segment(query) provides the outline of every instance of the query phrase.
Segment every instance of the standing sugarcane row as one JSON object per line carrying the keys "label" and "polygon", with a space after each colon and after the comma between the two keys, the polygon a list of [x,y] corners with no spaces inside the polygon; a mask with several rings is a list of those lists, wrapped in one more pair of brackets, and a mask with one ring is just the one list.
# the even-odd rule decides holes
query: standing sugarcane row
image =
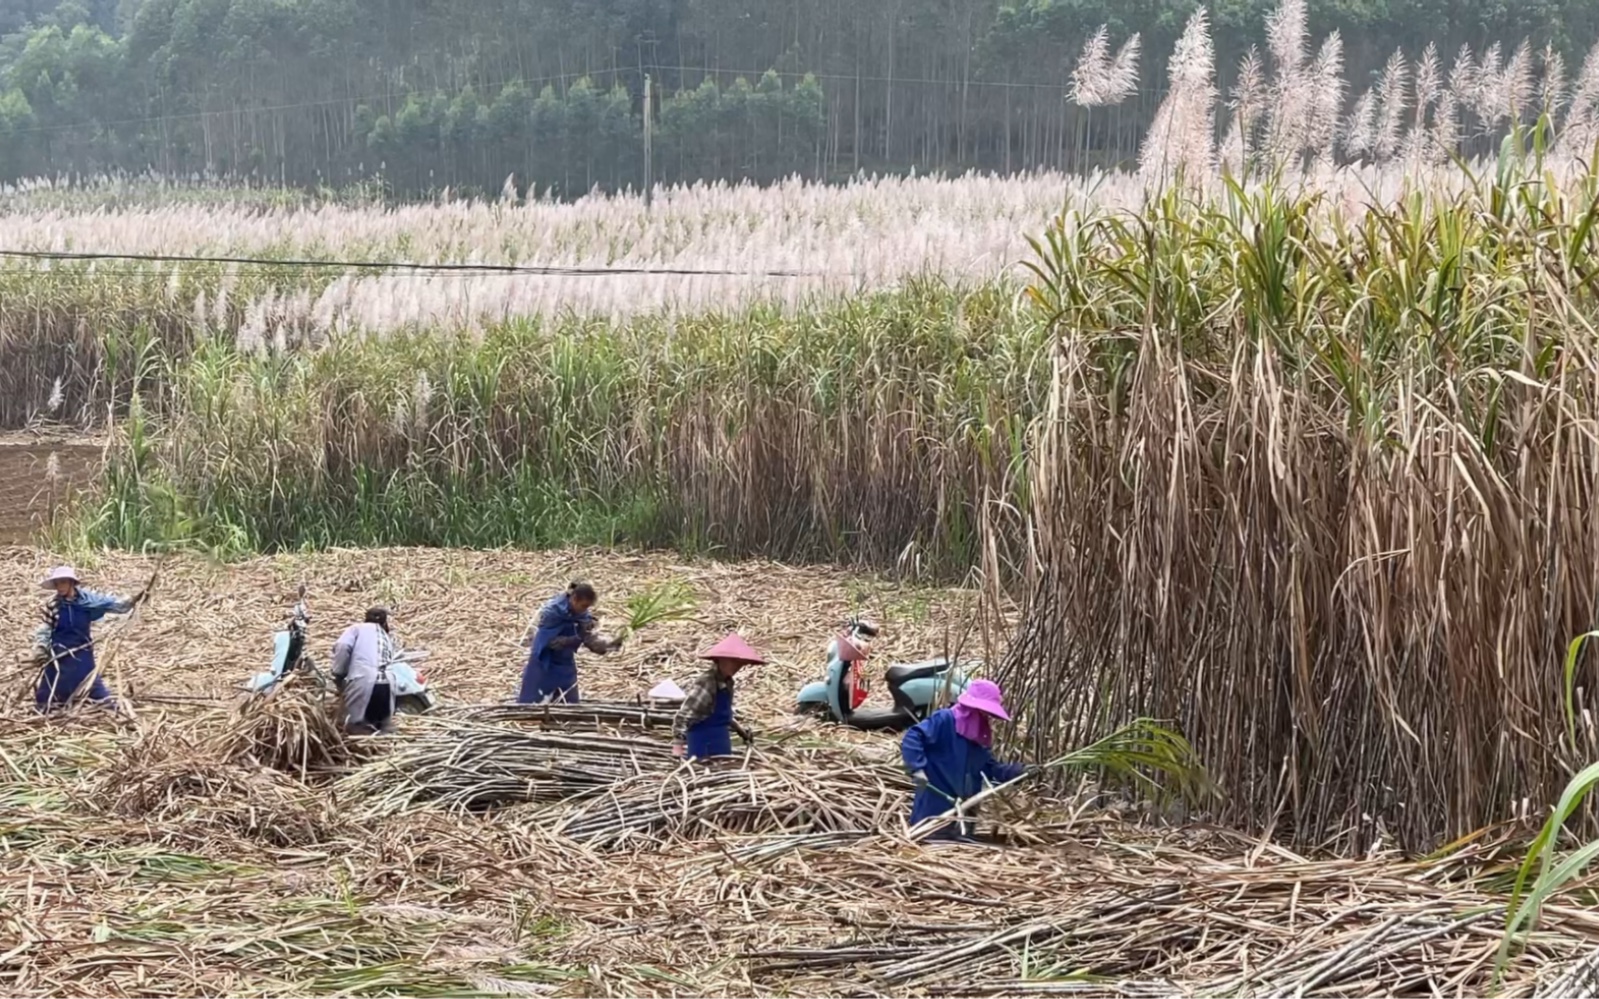
{"label": "standing sugarcane row", "polygon": [[[971,813],[960,806],[981,792],[985,782],[1003,783],[1022,775],[1024,767],[996,762],[991,752],[993,722],[1009,720],[1000,688],[990,680],[973,681],[951,707],[934,712],[904,733],[900,751],[918,790],[911,807],[910,824],[958,810],[961,821],[945,826],[940,836],[968,837]],[[100,675],[91,634],[93,623],[109,615],[128,615],[147,599],[148,587],[128,599],[82,588],[78,572],[69,566],[58,566],[40,582],[50,592],[35,639],[34,661],[40,670],[34,696],[38,711],[48,712],[72,703],[83,691],[91,704],[115,709],[116,699]],[[529,650],[517,699],[520,704],[580,703],[576,652],[580,647],[602,656],[622,647],[622,637],[600,638],[593,609],[599,598],[594,586],[577,581],[544,604],[528,628],[523,643]],[[751,746],[755,737],[738,719],[734,708],[735,677],[744,667],[763,665],[766,659],[739,634],[731,633],[697,656],[708,664],[689,683],[673,722],[672,754],[689,760],[732,755],[732,734]],[[333,648],[333,677],[341,696],[341,712],[346,730],[353,734],[375,734],[393,731],[396,695],[388,672],[397,655],[388,609],[375,607],[341,633]]]}

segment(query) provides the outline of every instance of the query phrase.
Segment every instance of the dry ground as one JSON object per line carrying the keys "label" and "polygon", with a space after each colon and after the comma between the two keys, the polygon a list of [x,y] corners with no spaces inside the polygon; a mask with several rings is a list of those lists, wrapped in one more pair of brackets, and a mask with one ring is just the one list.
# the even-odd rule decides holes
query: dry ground
{"label": "dry ground", "polygon": [[[828,629],[857,609],[885,622],[884,659],[930,655],[964,634],[973,595],[908,589],[850,572],[578,551],[538,554],[387,550],[276,557],[226,567],[184,557],[163,563],[152,603],[130,622],[101,629],[111,682],[133,702],[133,719],[91,714],[42,721],[27,710],[28,669],[19,662],[48,551],[0,549],[0,634],[11,635],[0,709],[0,992],[25,995],[463,994],[534,995],[812,995],[1065,993],[1099,995],[1480,995],[1490,987],[1507,867],[1485,838],[1440,861],[1318,860],[1214,829],[1161,829],[1084,796],[1023,798],[994,813],[1010,845],[926,846],[909,842],[899,818],[909,796],[893,765],[892,737],[842,732],[789,714],[794,688],[817,673]],[[403,752],[458,746],[489,733],[514,743],[538,728],[525,722],[409,718],[370,764],[350,756],[337,773],[284,774],[218,751],[218,734],[239,728],[236,686],[265,663],[270,637],[299,582],[308,584],[318,652],[369,603],[394,607],[404,640],[434,653],[426,668],[447,706],[507,699],[521,672],[516,640],[537,603],[578,575],[595,581],[615,621],[622,598],[654,580],[681,579],[701,595],[700,621],[659,625],[612,658],[581,661],[589,698],[630,699],[664,676],[686,677],[698,648],[736,626],[774,658],[739,690],[763,748],[727,769],[727,797],[780,803],[812,796],[858,818],[860,831],[831,839],[696,832],[607,847],[556,832],[570,805],[542,800],[475,814],[428,805],[376,809],[367,788],[399,777],[382,768]],[[1599,944],[1599,918],[1572,904],[1555,907],[1529,954],[1510,969],[1505,995],[1531,995],[1539,980]],[[663,767],[659,734],[567,726],[573,763],[629,757]],[[666,814],[687,806],[692,775],[659,769],[618,783],[587,806],[653,802]],[[130,592],[151,576],[154,559],[111,554],[84,567],[90,584]],[[609,738],[621,753],[588,755]]]}
{"label": "dry ground", "polygon": [[102,457],[102,445],[80,439],[55,439],[31,435],[0,435],[0,545],[23,543],[47,524],[51,510],[68,499],[92,474]]}

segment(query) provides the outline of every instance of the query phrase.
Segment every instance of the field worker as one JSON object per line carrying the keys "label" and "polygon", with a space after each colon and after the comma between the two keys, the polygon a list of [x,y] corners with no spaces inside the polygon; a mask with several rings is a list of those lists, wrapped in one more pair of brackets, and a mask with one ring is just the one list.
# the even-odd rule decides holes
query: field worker
{"label": "field worker", "polygon": [[688,687],[684,701],[674,719],[672,750],[675,756],[693,758],[732,755],[730,732],[736,731],[747,746],[753,742],[753,734],[736,720],[733,707],[735,675],[746,665],[761,665],[766,661],[738,634],[732,633],[698,657],[710,661],[710,665]]}
{"label": "field worker", "polygon": [[622,646],[621,638],[607,640],[597,637],[597,624],[591,611],[597,601],[596,590],[587,582],[572,582],[565,593],[558,595],[545,604],[529,628],[523,643],[531,648],[524,671],[517,703],[532,704],[554,701],[572,704],[580,703],[575,653],[579,645],[601,656]]}
{"label": "field worker", "polygon": [[98,706],[116,708],[115,698],[97,673],[91,630],[91,624],[109,614],[127,614],[146,599],[143,591],[128,599],[99,593],[80,587],[78,573],[71,566],[58,566],[41,581],[42,588],[54,591],[43,607],[43,623],[35,635],[34,661],[41,668],[36,693],[36,706],[42,713],[68,704],[87,682],[87,699]]}
{"label": "field worker", "polygon": [[341,692],[346,731],[352,734],[372,734],[382,731],[392,731],[394,719],[394,698],[392,684],[388,681],[387,666],[394,656],[394,645],[390,629],[389,614],[385,608],[375,607],[366,611],[363,622],[348,627],[333,646],[333,677]]}
{"label": "field worker", "polygon": [[[903,761],[917,788],[908,824],[914,826],[921,820],[952,811],[955,799],[967,799],[982,790],[984,779],[999,785],[1024,773],[1022,765],[997,763],[990,752],[993,720],[1009,721],[998,684],[980,678],[969,685],[952,708],[939,710],[906,732],[902,740]],[[935,835],[943,837],[966,837],[971,830],[950,824]]]}

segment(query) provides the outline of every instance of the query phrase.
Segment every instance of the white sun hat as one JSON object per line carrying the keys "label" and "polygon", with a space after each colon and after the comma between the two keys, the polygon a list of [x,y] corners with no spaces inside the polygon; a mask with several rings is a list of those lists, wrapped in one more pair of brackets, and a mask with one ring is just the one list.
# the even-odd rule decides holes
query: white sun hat
{"label": "white sun hat", "polygon": [[648,696],[651,700],[672,701],[681,701],[686,699],[686,693],[670,678],[658,684],[649,691]]}
{"label": "white sun hat", "polygon": [[41,588],[48,589],[53,587],[58,581],[70,581],[75,584],[80,582],[78,574],[73,567],[66,565],[61,565],[52,569],[41,582]]}

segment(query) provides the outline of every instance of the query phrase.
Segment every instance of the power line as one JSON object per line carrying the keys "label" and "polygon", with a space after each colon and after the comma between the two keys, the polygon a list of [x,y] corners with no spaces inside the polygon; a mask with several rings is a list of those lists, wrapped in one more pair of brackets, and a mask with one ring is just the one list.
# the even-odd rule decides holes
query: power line
{"label": "power line", "polygon": [[394,271],[419,274],[448,273],[496,275],[598,277],[621,275],[659,276],[808,277],[841,276],[818,271],[772,270],[696,269],[668,267],[592,267],[507,264],[427,263],[404,261],[332,260],[230,256],[15,250],[0,249],[0,258],[73,262],[112,261],[126,262],[216,264],[238,266],[285,267],[310,269]]}

